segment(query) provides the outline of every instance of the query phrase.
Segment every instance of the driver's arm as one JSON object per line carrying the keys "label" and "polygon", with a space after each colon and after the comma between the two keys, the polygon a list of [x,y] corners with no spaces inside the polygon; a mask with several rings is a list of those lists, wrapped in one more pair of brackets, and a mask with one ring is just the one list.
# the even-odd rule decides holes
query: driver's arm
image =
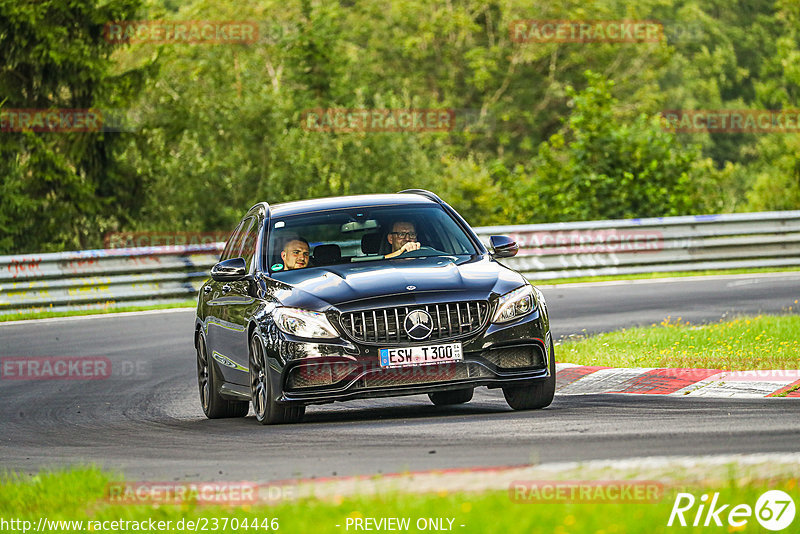
{"label": "driver's arm", "polygon": [[384,256],[387,259],[399,256],[405,252],[416,251],[414,250],[419,250],[421,246],[419,242],[409,242],[404,244],[401,248],[395,251]]}

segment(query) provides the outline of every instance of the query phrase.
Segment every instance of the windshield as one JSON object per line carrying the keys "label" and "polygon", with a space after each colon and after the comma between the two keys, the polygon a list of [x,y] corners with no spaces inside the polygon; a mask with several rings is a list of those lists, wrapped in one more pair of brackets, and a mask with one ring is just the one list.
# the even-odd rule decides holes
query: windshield
{"label": "windshield", "polygon": [[454,256],[473,255],[477,253],[475,247],[463,229],[438,205],[421,204],[413,205],[352,208],[314,213],[271,218],[270,224],[268,258],[269,272],[369,261],[402,259],[411,257],[434,256]]}

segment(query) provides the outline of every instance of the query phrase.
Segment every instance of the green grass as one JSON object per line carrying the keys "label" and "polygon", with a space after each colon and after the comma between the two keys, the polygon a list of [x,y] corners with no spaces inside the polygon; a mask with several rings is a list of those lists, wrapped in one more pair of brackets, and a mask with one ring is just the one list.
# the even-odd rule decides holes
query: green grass
{"label": "green grass", "polygon": [[159,304],[144,306],[130,306],[108,307],[93,309],[54,312],[50,311],[32,311],[0,315],[0,322],[49,318],[104,314],[115,313],[153,310],[177,308],[193,308],[197,306],[196,300],[187,300],[182,302]]}
{"label": "green grass", "polygon": [[773,395],[776,397],[788,397],[789,394],[794,392],[800,390],[800,384],[797,385],[792,387],[780,393]]}
{"label": "green grass", "polygon": [[[285,501],[272,505],[255,505],[224,508],[192,505],[138,505],[110,504],[104,500],[107,483],[121,478],[108,475],[94,467],[42,473],[32,477],[7,474],[0,482],[0,517],[6,520],[19,519],[31,521],[35,530],[39,519],[85,521],[138,520],[170,521],[173,526],[180,520],[208,521],[236,518],[261,524],[265,518],[278,520],[279,533],[332,533],[355,532],[355,528],[345,529],[347,518],[410,518],[412,527],[407,531],[418,532],[414,525],[419,518],[453,518],[453,532],[490,534],[543,533],[591,533],[595,534],[681,532],[707,532],[709,527],[666,527],[677,491],[692,492],[698,499],[702,493],[720,492],[718,503],[754,505],[761,494],[768,490],[781,489],[798,499],[796,475],[777,475],[764,479],[740,477],[732,466],[726,480],[684,483],[665,482],[664,496],[656,503],[614,502],[592,504],[547,501],[531,502],[513,502],[507,490],[478,492],[415,494],[391,492],[342,498],[334,495],[324,500],[309,498]],[[747,531],[760,531],[755,518],[750,517]],[[240,529],[236,532],[269,532],[263,529]],[[694,517],[696,507],[685,514],[690,523]],[[726,527],[711,527],[711,531],[732,532]],[[232,532],[230,526],[215,531]]]}
{"label": "green grass", "polygon": [[648,327],[625,329],[584,338],[578,336],[567,339],[556,351],[558,361],[586,365],[594,365],[614,367],[649,367],[722,369],[726,370],[797,369],[800,351],[800,315],[764,315],[753,317],[741,317],[728,321],[702,325],[693,325],[681,320],[668,317],[659,324]]}
{"label": "green grass", "polygon": [[591,277],[574,277],[558,279],[550,279],[542,280],[530,277],[529,280],[536,285],[540,286],[549,285],[556,285],[570,283],[581,283],[626,280],[660,279],[664,278],[740,274],[794,272],[798,272],[798,267],[793,267],[777,268],[771,267],[769,268],[733,269],[717,270],[691,271],[660,272],[620,275],[597,276]]}

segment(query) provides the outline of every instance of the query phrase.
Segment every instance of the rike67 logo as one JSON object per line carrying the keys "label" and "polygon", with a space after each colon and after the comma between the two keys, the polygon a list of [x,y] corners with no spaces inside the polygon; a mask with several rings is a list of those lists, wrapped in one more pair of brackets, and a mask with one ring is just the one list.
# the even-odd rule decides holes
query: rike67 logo
{"label": "rike67 logo", "polygon": [[698,500],[691,493],[678,493],[674,502],[667,526],[724,526],[722,522],[727,521],[728,530],[745,528],[748,522],[753,516],[763,528],[772,531],[784,530],[792,524],[796,511],[794,502],[788,494],[779,490],[770,490],[760,496],[753,507],[747,504],[739,504],[734,506],[719,501],[719,493],[714,493],[709,501],[709,495],[703,494]]}

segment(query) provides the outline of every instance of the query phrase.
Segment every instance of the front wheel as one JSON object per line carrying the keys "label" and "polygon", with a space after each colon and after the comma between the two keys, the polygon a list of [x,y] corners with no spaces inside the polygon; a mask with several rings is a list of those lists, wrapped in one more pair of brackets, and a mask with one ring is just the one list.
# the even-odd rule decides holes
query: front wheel
{"label": "front wheel", "polygon": [[300,422],[304,416],[305,406],[300,404],[280,405],[275,401],[268,376],[269,370],[266,364],[266,359],[262,341],[258,333],[254,332],[251,338],[250,347],[250,360],[249,364],[250,372],[251,400],[256,419],[261,425]]}
{"label": "front wheel", "polygon": [[554,346],[551,338],[550,345],[550,376],[544,380],[538,381],[531,385],[508,387],[502,388],[504,396],[509,406],[515,410],[528,410],[545,408],[551,404],[554,397],[556,382],[556,374],[554,350]]}
{"label": "front wheel", "polygon": [[200,335],[197,344],[197,374],[201,406],[206,417],[210,419],[240,417],[246,416],[249,410],[249,403],[245,401],[228,400],[219,395],[216,375],[213,363],[209,360],[206,342],[204,336]]}

